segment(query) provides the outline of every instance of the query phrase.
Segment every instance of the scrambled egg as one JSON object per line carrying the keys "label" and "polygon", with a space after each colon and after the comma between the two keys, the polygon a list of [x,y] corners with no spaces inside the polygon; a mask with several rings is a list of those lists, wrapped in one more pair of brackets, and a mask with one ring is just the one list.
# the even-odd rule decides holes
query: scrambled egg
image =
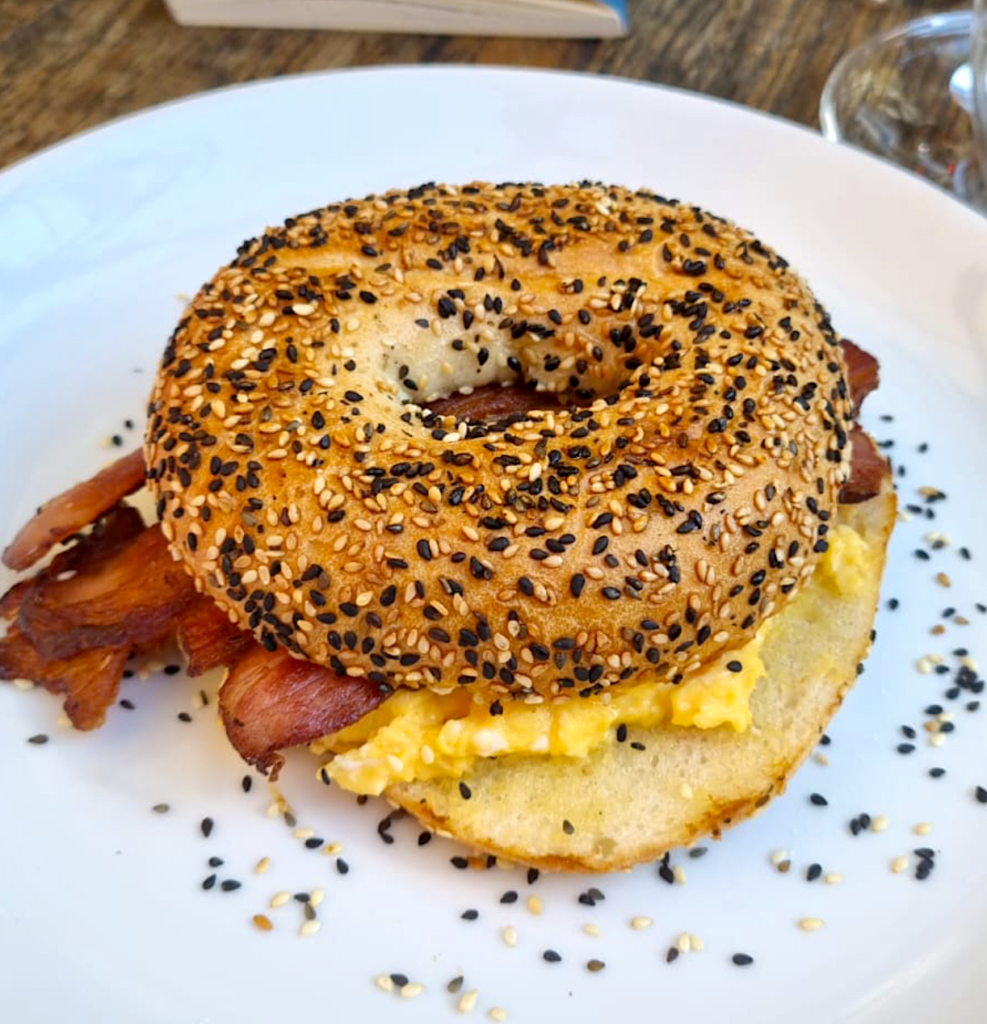
{"label": "scrambled egg", "polygon": [[458,778],[467,773],[476,759],[511,753],[580,757],[607,740],[611,728],[623,724],[648,728],[663,723],[706,729],[727,726],[741,733],[751,724],[750,695],[765,670],[760,655],[765,638],[779,617],[799,615],[811,622],[823,588],[839,594],[854,594],[873,571],[874,554],[862,537],[850,528],[839,524],[829,532],[829,548],[799,596],[786,609],[766,622],[746,646],[729,652],[677,686],[664,681],[647,681],[589,698],[563,696],[549,702],[531,704],[504,698],[500,715],[491,714],[489,696],[462,688],[442,695],[428,690],[400,691],[374,711],[351,726],[312,744],[314,754],[334,753],[324,770],[343,788],[361,794],[378,795],[391,784],[447,776]]}

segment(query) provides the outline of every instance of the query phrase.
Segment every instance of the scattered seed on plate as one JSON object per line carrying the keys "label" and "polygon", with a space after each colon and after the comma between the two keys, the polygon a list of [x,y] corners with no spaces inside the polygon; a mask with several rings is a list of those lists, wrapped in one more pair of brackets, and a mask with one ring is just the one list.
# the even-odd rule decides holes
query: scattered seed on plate
{"label": "scattered seed on plate", "polygon": [[643,915],[639,915],[632,918],[630,922],[632,928],[639,931],[644,930],[651,927],[654,921],[649,917]]}
{"label": "scattered seed on plate", "polygon": [[751,955],[744,953],[737,953],[732,956],[732,963],[737,966],[744,967],[752,965],[754,963],[754,959]]}
{"label": "scattered seed on plate", "polygon": [[921,822],[915,826],[914,830],[915,834],[922,836],[930,834],[932,830],[932,825],[928,822]]}
{"label": "scattered seed on plate", "polygon": [[546,962],[553,963],[561,962],[562,957],[558,952],[552,949],[547,949],[542,953],[543,958]]}
{"label": "scattered seed on plate", "polygon": [[416,998],[425,992],[425,988],[424,984],[417,982],[411,982],[401,987],[400,992],[401,998],[408,999]]}
{"label": "scattered seed on plate", "polygon": [[269,905],[271,908],[276,909],[283,906],[291,900],[291,895],[287,890],[282,890],[275,894],[271,899]]}
{"label": "scattered seed on plate", "polygon": [[166,803],[158,803],[152,807],[152,812],[159,814],[163,814],[167,813],[170,809],[170,805]]}
{"label": "scattered seed on plate", "polygon": [[225,892],[230,892],[238,890],[241,887],[242,883],[235,879],[225,879],[220,885],[221,890]]}
{"label": "scattered seed on plate", "polygon": [[843,883],[844,877],[842,874],[835,872],[831,872],[823,875],[823,881],[827,884],[833,885]]}
{"label": "scattered seed on plate", "polygon": [[478,999],[479,993],[477,989],[471,989],[464,993],[457,1002],[457,1011],[462,1014],[468,1014],[474,1009]]}
{"label": "scattered seed on plate", "polygon": [[202,835],[206,838],[210,837],[214,828],[214,820],[210,817],[204,817],[200,823],[200,828]]}
{"label": "scattered seed on plate", "polygon": [[530,913],[536,916],[541,915],[544,909],[542,900],[537,895],[530,895],[527,900],[527,908]]}
{"label": "scattered seed on plate", "polygon": [[871,823],[871,831],[877,833],[885,831],[890,826],[890,820],[887,815],[879,814],[874,817]]}
{"label": "scattered seed on plate", "polygon": [[33,745],[43,745],[49,742],[49,735],[42,733],[41,733],[30,736],[27,742]]}
{"label": "scattered seed on plate", "polygon": [[390,976],[385,974],[376,975],[375,982],[376,986],[383,991],[388,992],[393,992],[395,985]]}
{"label": "scattered seed on plate", "polygon": [[891,860],[891,871],[894,873],[899,874],[907,870],[909,866],[909,858],[904,855],[900,855]]}
{"label": "scattered seed on plate", "polygon": [[272,864],[271,857],[266,856],[257,861],[255,868],[255,872],[258,874],[266,873],[270,868]]}
{"label": "scattered seed on plate", "polygon": [[987,787],[978,785],[974,791],[974,795],[977,802],[981,804],[987,804]]}
{"label": "scattered seed on plate", "polygon": [[490,1018],[500,1024],[508,1019],[508,1013],[504,1008],[498,1007],[493,1007],[489,1012]]}
{"label": "scattered seed on plate", "polygon": [[591,923],[587,923],[582,926],[582,931],[587,935],[591,937],[598,938],[602,936],[602,932],[598,925]]}
{"label": "scattered seed on plate", "polygon": [[273,928],[273,924],[267,916],[262,914],[255,914],[252,919],[253,924],[260,930],[265,931],[271,931]]}
{"label": "scattered seed on plate", "polygon": [[824,925],[824,921],[822,919],[814,917],[804,917],[799,920],[798,924],[800,929],[809,932],[820,930]]}
{"label": "scattered seed on plate", "polygon": [[515,947],[517,944],[517,931],[514,926],[508,925],[502,929],[502,938],[505,944],[510,947]]}

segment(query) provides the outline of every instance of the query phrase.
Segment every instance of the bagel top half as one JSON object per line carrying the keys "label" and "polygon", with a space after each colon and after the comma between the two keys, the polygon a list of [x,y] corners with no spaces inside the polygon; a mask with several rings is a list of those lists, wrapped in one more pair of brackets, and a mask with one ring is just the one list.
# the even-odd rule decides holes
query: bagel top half
{"label": "bagel top half", "polygon": [[[613,186],[427,186],[319,208],[243,244],[235,260],[200,290],[169,341],[154,385],[145,442],[149,477],[166,537],[201,589],[263,643],[386,687],[470,685],[536,699],[567,691],[588,694],[647,673],[674,682],[750,639],[763,619],[784,606],[826,548],[826,534],[849,463],[849,395],[839,340],[817,300],[784,260],[749,233],[697,208]],[[497,382],[545,391],[545,408],[501,423],[460,422],[428,412],[431,400]]]}

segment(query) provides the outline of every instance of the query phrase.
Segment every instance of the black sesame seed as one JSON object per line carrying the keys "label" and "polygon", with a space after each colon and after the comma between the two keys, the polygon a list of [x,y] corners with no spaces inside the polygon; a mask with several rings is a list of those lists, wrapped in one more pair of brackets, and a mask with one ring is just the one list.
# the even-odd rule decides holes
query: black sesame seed
{"label": "black sesame seed", "polygon": [[895,748],[899,754],[906,755],[911,754],[915,749],[915,745],[910,743],[901,743]]}
{"label": "black sesame seed", "polygon": [[459,785],[459,791],[461,796],[464,800],[468,800],[471,798],[472,794],[470,787],[464,782],[460,780]]}
{"label": "black sesame seed", "polygon": [[220,886],[221,890],[225,892],[235,891],[240,888],[242,884],[240,881],[233,879],[227,879],[222,882]]}
{"label": "black sesame seed", "polygon": [[666,963],[673,963],[679,956],[679,951],[677,947],[673,946],[667,950],[665,957]]}
{"label": "black sesame seed", "polygon": [[409,978],[405,975],[401,973],[391,973],[389,976],[391,981],[396,987],[401,988],[409,984]]}
{"label": "black sesame seed", "polygon": [[212,874],[205,878],[201,884],[201,888],[204,890],[211,890],[215,885],[217,878],[216,874]]}
{"label": "black sesame seed", "polygon": [[818,793],[812,793],[809,799],[813,806],[822,807],[828,806],[828,801],[825,797]]}
{"label": "black sesame seed", "polygon": [[336,860],[336,868],[339,875],[348,875],[350,868],[347,861],[341,857]]}
{"label": "black sesame seed", "polygon": [[978,785],[974,792],[975,798],[978,803],[987,804],[987,789],[983,786]]}
{"label": "black sesame seed", "polygon": [[928,773],[930,777],[937,779],[943,777],[946,773],[945,769],[941,767],[934,767],[930,768]]}
{"label": "black sesame seed", "polygon": [[737,966],[744,967],[752,965],[754,962],[754,958],[748,954],[744,953],[737,953],[732,956],[732,963]]}
{"label": "black sesame seed", "polygon": [[46,734],[40,733],[29,737],[27,742],[34,745],[45,745],[49,740],[49,736]]}
{"label": "black sesame seed", "polygon": [[468,869],[469,865],[468,860],[464,857],[458,855],[450,858],[450,863],[456,868],[460,870]]}
{"label": "black sesame seed", "polygon": [[243,792],[248,793],[251,791],[252,785],[252,779],[249,775],[245,775],[242,779],[241,784]]}
{"label": "black sesame seed", "polygon": [[208,866],[215,868],[223,866],[224,860],[217,856],[213,856],[208,859]]}
{"label": "black sesame seed", "polygon": [[479,916],[479,912],[474,909],[468,909],[460,915],[462,920],[473,921],[477,920]]}
{"label": "black sesame seed", "polygon": [[515,890],[510,890],[501,895],[499,902],[502,904],[514,904],[518,899],[518,894]]}
{"label": "black sesame seed", "polygon": [[204,837],[209,838],[213,831],[214,827],[214,820],[210,817],[204,817],[200,824],[200,829]]}
{"label": "black sesame seed", "polygon": [[551,949],[547,949],[542,953],[544,961],[551,963],[556,963],[561,962],[562,958],[560,954],[556,951]]}
{"label": "black sesame seed", "polygon": [[822,869],[821,865],[817,863],[813,863],[808,868],[806,872],[806,877],[807,881],[811,882],[819,878],[822,873]]}

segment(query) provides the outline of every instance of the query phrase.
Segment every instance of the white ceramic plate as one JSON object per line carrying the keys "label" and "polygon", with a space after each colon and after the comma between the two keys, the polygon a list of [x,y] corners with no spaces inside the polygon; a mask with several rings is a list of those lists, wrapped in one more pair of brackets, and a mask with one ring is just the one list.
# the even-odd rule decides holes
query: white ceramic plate
{"label": "white ceramic plate", "polygon": [[[514,1021],[682,1018],[747,1024],[982,1020],[985,1001],[987,808],[974,800],[974,786],[987,784],[985,716],[942,696],[957,665],[957,647],[987,657],[980,527],[986,494],[982,438],[987,422],[987,222],[910,177],[788,124],[694,96],[609,79],[481,69],[434,68],[361,71],[280,80],[199,97],[107,126],[30,159],[0,175],[0,490],[0,539],[6,541],[40,501],[95,470],[108,457],[99,440],[138,420],[158,355],[180,309],[176,293],[192,293],[248,234],[326,201],[431,179],[604,179],[681,196],[753,227],[806,273],[840,328],[881,357],[884,381],[864,417],[906,467],[901,500],[926,505],[915,488],[935,485],[950,496],[896,531],[884,592],[902,604],[880,615],[878,643],[865,675],[833,726],[828,767],[809,761],[785,797],[696,861],[678,852],[688,884],[667,885],[652,866],[605,879],[542,878],[530,887],[523,871],[456,871],[448,861],[458,850],[439,839],[419,849],[413,822],[398,821],[386,846],[375,831],[387,808],[321,791],[306,755],[293,759],[282,783],[301,825],[342,846],[349,874],[265,814],[271,798],[262,780],[243,793],[243,768],[215,725],[212,708],[192,710],[199,686],[180,675],[124,684],[135,711],[115,709],[100,732],[81,736],[58,726],[55,700],[0,686],[0,988],[4,1020],[168,1024],[328,1019],[432,1021],[457,1015],[445,984],[460,973],[479,994],[474,1016],[500,1005]],[[320,934],[301,939],[302,904],[268,910],[272,894],[324,888]],[[929,747],[922,708],[941,699],[957,716],[942,748]],[[399,971],[427,988],[415,1001],[378,991],[374,977]],[[237,891],[201,890],[210,855],[225,859],[217,875],[243,881]],[[888,815],[888,829],[852,837],[847,822],[862,812]],[[665,963],[666,951],[683,931],[700,936],[706,948]],[[915,847],[938,850],[932,877],[915,881]],[[922,562],[912,553],[931,529],[952,541]],[[942,654],[950,675],[919,674],[916,658]],[[812,862],[845,876],[841,885],[805,881]],[[918,728],[915,753],[898,755],[902,723]],[[792,869],[783,875],[769,861],[776,849],[788,850]],[[607,896],[593,908],[576,900],[592,884]],[[254,913],[270,914],[272,933],[252,927]],[[530,891],[544,902],[540,917],[525,908]],[[826,921],[812,934],[797,926],[807,916]],[[500,939],[509,923],[518,929],[516,949]],[[910,869],[895,875],[890,861],[907,853]],[[647,931],[628,926],[635,914],[654,919]],[[747,969],[730,962],[739,951],[756,957]],[[261,876],[252,867],[265,854],[274,866]],[[207,814],[216,820],[208,840],[198,824]],[[53,737],[44,747],[25,742],[39,732]],[[507,889],[521,893],[517,904],[499,902]],[[809,804],[813,791],[827,796],[827,808]],[[940,617],[947,605],[971,623]]]}

